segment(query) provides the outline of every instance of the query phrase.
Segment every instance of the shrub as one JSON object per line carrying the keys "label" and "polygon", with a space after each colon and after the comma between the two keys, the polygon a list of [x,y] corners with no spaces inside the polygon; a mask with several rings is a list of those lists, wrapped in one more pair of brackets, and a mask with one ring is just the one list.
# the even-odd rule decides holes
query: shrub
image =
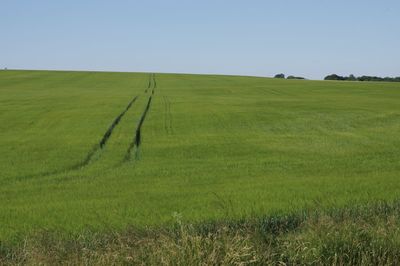
{"label": "shrub", "polygon": [[275,78],[277,78],[284,79],[285,77],[285,76],[282,72],[281,74],[277,74],[273,77]]}

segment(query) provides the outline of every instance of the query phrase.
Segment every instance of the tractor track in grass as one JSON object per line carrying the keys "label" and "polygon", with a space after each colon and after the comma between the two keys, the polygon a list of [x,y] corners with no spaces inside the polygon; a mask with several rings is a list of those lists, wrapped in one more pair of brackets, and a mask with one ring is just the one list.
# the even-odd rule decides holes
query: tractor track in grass
{"label": "tractor track in grass", "polygon": [[152,99],[154,95],[157,85],[154,74],[150,75],[150,79],[149,83],[151,87],[151,94],[148,98],[148,100],[144,110],[141,116],[135,131],[134,137],[128,148],[125,156],[125,160],[129,160],[131,158],[133,150],[137,151],[136,152],[136,157],[137,159],[139,155],[140,145],[141,147],[142,134],[141,132],[143,124],[149,111],[151,105]]}
{"label": "tractor track in grass", "polygon": [[[70,170],[75,170],[85,166],[89,164],[94,155],[100,150],[104,148],[108,140],[111,136],[114,129],[119,123],[122,118],[125,114],[131,107],[138,98],[140,96],[135,96],[128,104],[126,108],[115,118],[113,122],[108,129],[99,143],[99,144],[94,146],[83,161],[74,166]],[[154,96],[155,89],[157,85],[154,72],[149,77],[148,85],[145,91],[147,93],[150,88],[151,90],[151,95],[150,95],[145,109],[141,117],[136,129],[134,141],[132,141],[128,149],[126,158],[127,157],[129,160],[131,151],[135,147],[138,149],[141,143],[141,128],[147,114],[150,108],[153,94]]]}
{"label": "tractor track in grass", "polygon": [[172,120],[171,107],[171,103],[169,100],[167,96],[163,96],[164,108],[164,128],[167,134],[173,134]]}
{"label": "tractor track in grass", "polygon": [[94,155],[100,150],[104,148],[107,143],[108,140],[111,136],[115,127],[118,125],[122,118],[125,114],[131,107],[138,98],[140,96],[135,96],[128,104],[124,110],[116,117],[98,144],[93,147],[91,151],[87,154],[86,158],[80,163],[74,166],[72,170],[80,168],[89,164]]}
{"label": "tractor track in grass", "polygon": [[152,93],[153,95],[156,88],[157,88],[157,84],[155,76],[155,75],[154,73],[152,77],[153,81],[153,86]]}
{"label": "tractor track in grass", "polygon": [[146,87],[145,92],[146,94],[151,87],[152,75],[152,74],[150,74],[149,77],[147,88]]}
{"label": "tractor track in grass", "polygon": [[[135,148],[137,153],[138,152],[141,144],[141,136],[142,136],[141,132],[142,126],[145,120],[147,114],[150,108],[151,103],[152,99],[152,95],[150,96],[149,96],[147,104],[143,112],[136,129],[134,137],[128,148],[125,158],[127,160],[129,160],[131,157],[132,152]],[[138,155],[138,154],[139,153],[135,154]]]}
{"label": "tractor track in grass", "polygon": [[157,88],[157,82],[156,84],[155,74],[153,73],[151,74],[150,74],[147,88],[145,89],[145,93],[148,93],[149,90],[151,90],[151,94],[154,94],[154,89]]}
{"label": "tractor track in grass", "polygon": [[118,115],[110,126],[108,130],[106,132],[100,142],[99,145],[101,149],[104,148],[114,129],[119,123],[121,119],[130,108],[136,100],[137,100],[138,96],[135,96],[129,103],[123,112]]}
{"label": "tractor track in grass", "polygon": [[124,110],[115,118],[101,139],[99,143],[95,144],[92,148],[87,154],[84,160],[75,164],[70,166],[63,169],[50,171],[42,173],[30,175],[26,175],[21,177],[16,178],[20,180],[24,179],[28,179],[36,177],[44,177],[63,173],[79,169],[89,164],[93,157],[97,153],[105,147],[115,128],[119,123],[123,117],[135,102],[139,96],[135,96],[128,104]]}
{"label": "tractor track in grass", "polygon": [[[135,95],[125,108],[113,121],[98,143],[94,145],[83,160],[68,167],[62,169],[44,172],[36,174],[20,176],[15,178],[18,180],[28,179],[38,177],[43,177],[65,173],[79,169],[89,165],[95,155],[99,153],[103,149],[104,149],[114,130],[128,111],[137,100],[140,97]],[[142,138],[141,130],[147,114],[150,108],[155,89],[157,86],[154,74],[151,74],[149,78],[148,88],[146,89],[146,93],[151,89],[151,93],[148,99],[147,104],[141,116],[135,132],[135,136],[128,149],[126,156],[127,160],[131,157],[131,153],[134,148],[138,152],[141,142],[141,136]]]}

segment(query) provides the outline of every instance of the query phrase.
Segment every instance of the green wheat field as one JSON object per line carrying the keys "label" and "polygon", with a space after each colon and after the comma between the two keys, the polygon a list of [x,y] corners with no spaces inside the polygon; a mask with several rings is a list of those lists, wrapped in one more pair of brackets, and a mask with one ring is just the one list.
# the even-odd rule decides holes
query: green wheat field
{"label": "green wheat field", "polygon": [[[89,244],[100,240],[81,240],[88,231],[102,239],[107,235],[114,240],[134,230],[135,239],[150,238],[154,231],[169,237],[167,242],[182,241],[189,235],[200,237],[199,243],[221,239],[220,243],[230,243],[244,252],[253,242],[254,250],[231,260],[221,260],[227,254],[207,260],[201,256],[192,259],[189,252],[178,261],[170,261],[166,264],[232,264],[244,262],[258,264],[277,262],[292,263],[342,263],[365,262],[383,264],[394,262],[399,258],[400,236],[397,226],[400,222],[400,207],[396,204],[400,191],[400,84],[392,83],[289,80],[238,76],[173,74],[3,70],[0,76],[0,263],[33,263],[112,264],[133,263],[158,264],[157,255],[152,256],[148,250],[161,248],[148,239],[147,258],[123,254],[115,261],[113,255],[86,256],[76,248],[66,252],[69,241],[89,251]],[[354,261],[334,260],[341,249],[325,260],[313,261],[310,254],[298,257],[292,254],[298,249],[281,243],[296,243],[315,224],[334,231],[348,227],[338,226],[337,215],[353,219],[349,226],[358,228],[360,217],[380,223],[388,235],[373,237],[390,246],[379,261],[370,261],[369,248],[362,249]],[[256,243],[274,243],[270,256],[258,251],[251,236],[260,235],[256,229],[266,219],[278,221],[280,233],[265,231],[273,237]],[[21,242],[36,238],[33,249],[42,256],[30,256]],[[223,228],[246,227],[226,237]],[[43,253],[55,247],[54,240],[60,247],[45,259]],[[322,217],[332,217],[332,228],[320,221]],[[316,236],[310,233],[315,244],[319,246]],[[318,210],[318,214],[312,215],[308,211]],[[42,240],[46,235],[53,240]],[[384,205],[389,211],[381,211]],[[99,254],[96,246],[93,252]]]}

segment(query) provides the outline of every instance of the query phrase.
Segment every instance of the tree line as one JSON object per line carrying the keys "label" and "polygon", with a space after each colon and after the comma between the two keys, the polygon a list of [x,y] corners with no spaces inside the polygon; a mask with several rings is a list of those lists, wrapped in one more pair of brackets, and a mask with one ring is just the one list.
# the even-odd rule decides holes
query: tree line
{"label": "tree line", "polygon": [[[369,76],[365,75],[357,77],[352,74],[348,76],[341,76],[336,74],[332,74],[325,77],[324,80],[328,80],[347,81],[364,81],[385,82],[400,82],[400,77],[387,77]],[[306,79],[303,77],[293,76],[291,75],[286,77],[285,74],[281,73],[275,75],[274,78],[285,79]]]}
{"label": "tree line", "polygon": [[[305,79],[304,77],[300,77],[291,75],[286,78],[287,79]],[[278,74],[274,76],[274,78],[278,78],[285,79],[285,74],[281,73],[282,74]]]}
{"label": "tree line", "polygon": [[336,74],[332,74],[325,77],[324,80],[330,80],[349,81],[364,81],[391,82],[400,82],[400,77],[386,77],[368,76],[364,75],[359,77],[356,77],[352,74],[348,76],[341,76]]}

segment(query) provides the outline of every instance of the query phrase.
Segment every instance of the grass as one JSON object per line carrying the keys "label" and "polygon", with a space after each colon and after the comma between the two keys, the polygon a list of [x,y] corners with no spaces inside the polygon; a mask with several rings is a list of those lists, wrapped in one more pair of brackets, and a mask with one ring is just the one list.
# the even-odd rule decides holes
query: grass
{"label": "grass", "polygon": [[[383,200],[389,201],[399,198],[400,142],[398,135],[400,128],[400,85],[396,83],[380,83],[304,81],[231,76],[160,74],[132,73],[24,71],[7,70],[0,73],[0,241],[17,244],[40,231],[59,232],[67,236],[89,232],[121,232],[130,226],[143,230],[147,228],[169,227],[176,223],[174,216],[178,215],[183,224],[207,224],[227,219],[238,221],[252,217],[286,215],[311,206],[323,210]],[[139,97],[121,118],[103,148],[97,146],[113,122],[135,96]],[[136,139],[138,125],[149,101],[152,96],[151,104],[142,123],[140,147],[135,147],[135,155],[126,160],[128,149]],[[81,164],[92,150],[96,150],[86,165]],[[297,231],[290,242],[295,243],[301,235]],[[324,233],[337,227],[320,227]],[[350,232],[354,226],[345,224]],[[254,235],[249,234],[244,239],[252,239]]]}
{"label": "grass", "polygon": [[66,235],[62,233],[45,231],[40,232],[17,245],[0,244],[0,264],[65,265],[224,265],[397,265],[400,258],[400,201],[392,202],[378,202],[342,208],[305,210],[290,214],[248,218],[243,220],[228,220],[191,225],[183,224],[178,216],[173,226],[166,228],[140,229],[131,227],[121,231],[85,231],[75,235]]}

